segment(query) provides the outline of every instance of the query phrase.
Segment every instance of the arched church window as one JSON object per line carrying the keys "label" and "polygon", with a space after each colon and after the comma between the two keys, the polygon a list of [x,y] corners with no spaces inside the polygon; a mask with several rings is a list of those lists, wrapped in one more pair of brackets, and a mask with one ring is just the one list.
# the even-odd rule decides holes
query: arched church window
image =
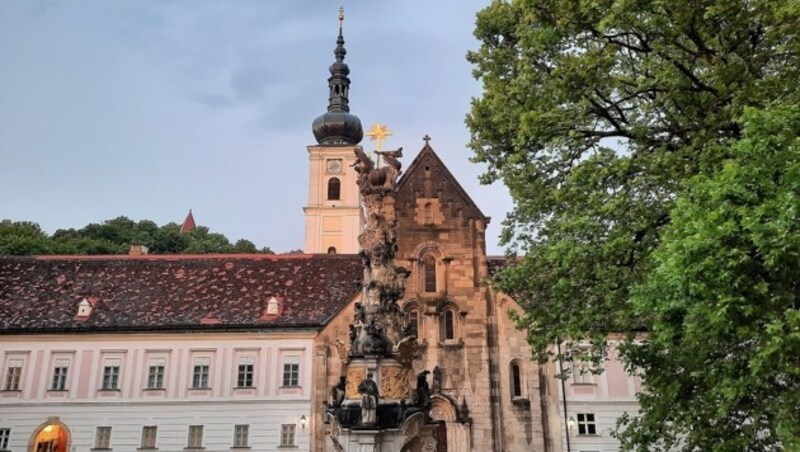
{"label": "arched church window", "polygon": [[341,183],[339,179],[335,177],[328,179],[328,190],[327,195],[328,193],[327,200],[340,200]]}
{"label": "arched church window", "polygon": [[427,255],[422,259],[423,271],[423,276],[424,282],[423,287],[425,292],[437,292],[436,269],[436,262],[433,256]]}
{"label": "arched church window", "polygon": [[329,246],[327,250],[327,254],[336,254],[337,252],[336,248],[333,246]]}
{"label": "arched church window", "polygon": [[455,340],[455,321],[454,314],[452,309],[447,309],[442,312],[440,319],[440,338],[442,341]]}
{"label": "arched church window", "polygon": [[516,398],[518,397],[522,397],[522,387],[521,374],[519,365],[516,362],[511,364],[511,381],[512,397]]}

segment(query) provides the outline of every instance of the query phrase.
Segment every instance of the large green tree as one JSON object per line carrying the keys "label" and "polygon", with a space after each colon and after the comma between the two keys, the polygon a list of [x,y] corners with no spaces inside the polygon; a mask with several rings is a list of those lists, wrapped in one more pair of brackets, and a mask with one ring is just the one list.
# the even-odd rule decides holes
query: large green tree
{"label": "large green tree", "polygon": [[733,146],[733,151],[719,172],[692,177],[671,213],[671,224],[665,229],[660,246],[654,253],[655,270],[633,290],[632,306],[640,317],[646,319],[649,329],[646,339],[628,344],[624,350],[630,368],[642,373],[648,390],[640,396],[643,415],[637,419],[624,419],[623,441],[632,448],[646,446],[648,450],[680,444],[685,450],[768,450],[781,443],[788,450],[800,450],[800,108],[796,106],[745,113],[744,138]]}
{"label": "large green tree", "polygon": [[[467,55],[484,87],[482,96],[474,101],[468,120],[476,161],[489,165],[483,182],[504,181],[516,205],[505,221],[503,241],[525,258],[496,278],[500,289],[516,295],[526,309],[518,319],[540,360],[549,359],[553,343],[590,340],[600,347],[607,332],[652,330],[653,318],[632,301],[632,290],[651,281],[659,264],[653,253],[662,247],[663,232],[673,221],[675,202],[687,193],[692,177],[717,174],[732,155],[732,145],[742,138],[744,108],[797,103],[800,71],[800,5],[789,0],[704,0],[696,1],[530,0],[493,3],[478,14],[475,34],[482,47]],[[654,444],[655,438],[630,434],[631,444]]]}

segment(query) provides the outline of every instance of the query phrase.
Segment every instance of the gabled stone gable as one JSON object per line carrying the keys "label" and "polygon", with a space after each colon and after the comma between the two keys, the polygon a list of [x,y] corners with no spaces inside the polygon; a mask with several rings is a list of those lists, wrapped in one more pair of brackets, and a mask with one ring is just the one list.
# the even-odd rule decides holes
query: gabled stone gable
{"label": "gabled stone gable", "polygon": [[427,224],[417,211],[417,205],[422,203],[426,200],[435,200],[440,210],[434,213],[434,224],[442,225],[437,219],[446,218],[458,219],[464,226],[468,220],[481,220],[488,223],[488,219],[461,186],[430,145],[426,144],[405,172],[398,183],[397,206],[399,213],[404,216],[409,216],[416,219],[417,224]]}
{"label": "gabled stone gable", "polygon": [[[487,276],[485,244],[485,229],[489,220],[468,195],[430,145],[426,144],[408,168],[398,184],[397,205],[399,258],[408,260],[410,267],[416,267],[415,263],[425,252],[433,252],[441,265],[446,265],[449,276],[445,278],[444,267],[440,268],[441,277],[446,282],[456,277],[457,284],[449,284],[442,290],[452,295],[463,289],[471,289],[482,285]],[[421,292],[419,271],[407,284],[407,292]]]}

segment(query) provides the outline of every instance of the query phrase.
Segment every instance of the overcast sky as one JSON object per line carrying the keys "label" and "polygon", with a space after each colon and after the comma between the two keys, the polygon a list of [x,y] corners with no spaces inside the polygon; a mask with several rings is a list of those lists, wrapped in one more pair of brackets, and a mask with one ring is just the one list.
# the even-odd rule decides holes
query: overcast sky
{"label": "overcast sky", "polygon": [[[191,207],[198,223],[235,240],[245,238],[279,252],[303,247],[304,219],[302,208],[307,202],[307,145],[314,144],[310,123],[327,108],[327,67],[333,62],[339,1],[70,1],[0,0],[0,218],[38,222],[49,234],[60,228],[78,227],[123,215],[135,220],[149,219],[158,223],[181,222]],[[429,133],[433,147],[487,216],[494,218],[486,235],[490,254],[503,253],[497,245],[500,223],[512,205],[504,187],[477,184],[482,168],[469,162],[468,132],[463,122],[472,97],[480,95],[480,84],[474,80],[464,54],[479,45],[472,35],[476,12],[489,1],[378,1],[347,1],[344,32],[351,74],[351,112],[360,117],[365,129],[379,121],[395,132],[385,147],[404,146],[406,166],[423,145],[422,136]]]}

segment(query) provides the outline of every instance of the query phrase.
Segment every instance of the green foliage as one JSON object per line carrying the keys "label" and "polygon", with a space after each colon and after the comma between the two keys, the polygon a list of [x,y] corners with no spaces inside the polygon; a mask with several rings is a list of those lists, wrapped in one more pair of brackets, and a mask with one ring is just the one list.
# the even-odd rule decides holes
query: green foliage
{"label": "green foliage", "polygon": [[640,396],[644,416],[628,421],[623,439],[631,447],[656,439],[665,446],[678,439],[685,450],[765,450],[781,442],[789,451],[800,446],[800,217],[800,107],[746,112],[745,135],[719,173],[697,176],[688,182],[685,195],[678,200],[660,247],[653,255],[656,266],[650,277],[633,291],[632,304],[637,313],[648,319],[650,330],[646,342],[630,344],[625,351],[631,367],[643,372],[648,391]]}
{"label": "green foliage", "polygon": [[[632,301],[632,288],[648,285],[663,265],[653,254],[661,249],[665,228],[686,218],[672,216],[677,199],[684,199],[695,187],[687,181],[714,176],[742,152],[735,144],[741,139],[745,108],[767,109],[778,103],[789,105],[797,102],[800,71],[800,5],[789,0],[717,0],[683,1],[577,0],[573,1],[521,0],[506,2],[497,1],[478,14],[475,34],[482,46],[467,56],[484,87],[482,97],[474,99],[467,123],[471,130],[474,160],[489,165],[483,182],[504,181],[516,205],[504,223],[503,241],[524,260],[500,274],[495,282],[501,290],[515,295],[526,311],[516,319],[520,327],[526,329],[538,360],[550,359],[555,341],[590,341],[600,349],[608,332],[653,330],[653,314]],[[626,432],[628,446],[646,448],[657,443],[660,434],[688,435],[691,429],[703,426],[664,419],[664,431],[654,433],[635,423]],[[674,376],[667,352],[662,367],[629,362],[659,375]],[[648,394],[658,401],[662,388],[652,386]],[[713,362],[704,362],[711,372],[725,372]],[[646,410],[656,411],[656,404],[642,403]],[[665,404],[661,416],[673,408]]]}
{"label": "green foliage", "polygon": [[49,241],[47,235],[41,229],[38,224],[27,222],[13,222],[9,220],[2,220],[0,223],[0,255],[20,255],[49,254],[52,250],[52,245]]}
{"label": "green foliage", "polygon": [[260,250],[251,242],[242,238],[233,245],[223,234],[209,232],[207,227],[200,226],[185,234],[180,234],[180,226],[175,223],[169,223],[161,227],[149,220],[134,221],[122,216],[100,223],[92,223],[80,229],[59,229],[50,238],[37,224],[29,222],[14,222],[7,220],[0,221],[0,255],[76,254],[81,255],[98,255],[127,254],[132,243],[137,243],[147,246],[151,254],[195,254],[218,253],[273,253],[267,246]]}

